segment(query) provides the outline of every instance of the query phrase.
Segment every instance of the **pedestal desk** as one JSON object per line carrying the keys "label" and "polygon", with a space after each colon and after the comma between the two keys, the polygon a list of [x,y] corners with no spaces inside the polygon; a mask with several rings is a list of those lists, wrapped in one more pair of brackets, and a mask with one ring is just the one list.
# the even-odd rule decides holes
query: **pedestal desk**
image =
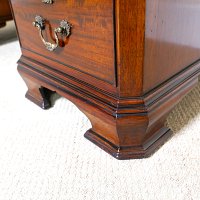
{"label": "pedestal desk", "polygon": [[52,93],[56,92],[73,102],[91,121],[92,128],[85,133],[85,137],[113,156],[118,159],[142,158],[150,155],[171,135],[171,131],[165,125],[165,121],[168,114],[179,101],[197,84],[200,71],[200,1],[192,0],[103,0],[10,0],[21,46],[22,55],[18,62],[18,70],[28,88],[26,95],[27,98],[44,109],[50,108],[51,104],[49,99]]}

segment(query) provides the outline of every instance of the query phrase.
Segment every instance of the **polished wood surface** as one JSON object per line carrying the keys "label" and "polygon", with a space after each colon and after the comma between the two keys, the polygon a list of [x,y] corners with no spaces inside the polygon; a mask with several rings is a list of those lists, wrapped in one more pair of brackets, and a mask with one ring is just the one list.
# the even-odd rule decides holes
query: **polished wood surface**
{"label": "polished wood surface", "polygon": [[128,97],[139,96],[142,94],[143,80],[143,68],[144,46],[144,38],[145,16],[145,0],[132,0],[128,2],[127,0],[116,0],[116,46],[117,50],[118,80],[118,89],[120,97]]}
{"label": "polished wood surface", "polygon": [[[50,108],[50,95],[55,92],[69,99],[88,117],[93,127],[85,133],[85,137],[118,159],[142,158],[150,155],[171,136],[171,130],[165,126],[165,120],[168,114],[179,101],[197,84],[200,71],[199,33],[198,22],[198,14],[199,2],[192,0],[175,1],[171,0],[116,0],[110,1],[82,0],[56,1],[50,5],[34,0],[11,0],[22,51],[22,55],[18,62],[18,70],[28,88],[26,97],[44,109]],[[61,45],[53,52],[47,51],[39,37],[37,29],[31,25],[36,15],[40,15],[48,20],[46,24],[47,28],[43,30],[45,38],[49,41],[53,42],[52,30],[59,25],[59,20],[66,19],[73,25],[71,36],[65,40],[63,37],[58,37]]]}
{"label": "polished wood surface", "polygon": [[146,18],[145,41],[145,49],[144,72],[144,84],[143,91],[147,92],[179,72],[192,63],[198,61],[200,58],[200,28],[199,24],[200,14],[200,2],[195,0],[170,1],[162,0],[146,0]]}
{"label": "polished wood surface", "polygon": [[[114,32],[113,21],[113,4],[112,0],[104,0],[100,1],[96,0],[76,1],[72,0],[64,1],[57,1],[51,5],[44,4],[40,1],[30,0],[25,1],[23,0],[15,0],[11,2],[15,12],[15,16],[19,34],[22,39],[21,44],[23,48],[32,52],[38,53],[51,61],[55,61],[58,63],[62,63],[62,66],[56,66],[56,69],[64,73],[66,68],[71,68],[82,73],[84,75],[89,75],[112,85],[116,85],[115,76],[114,47],[114,40],[113,36]],[[38,31],[32,24],[37,14],[47,20],[46,28],[44,31],[46,39],[53,43],[54,41],[54,37],[53,30],[59,26],[60,21],[65,19],[71,23],[72,27],[72,33],[70,37],[66,39],[64,39],[59,48],[53,53],[46,50],[38,35]],[[33,33],[35,37],[33,41]]]}
{"label": "polished wood surface", "polygon": [[5,25],[6,25],[6,21],[9,20],[13,19],[12,18],[11,9],[10,11],[9,1],[7,0],[0,0],[0,27],[1,27]]}

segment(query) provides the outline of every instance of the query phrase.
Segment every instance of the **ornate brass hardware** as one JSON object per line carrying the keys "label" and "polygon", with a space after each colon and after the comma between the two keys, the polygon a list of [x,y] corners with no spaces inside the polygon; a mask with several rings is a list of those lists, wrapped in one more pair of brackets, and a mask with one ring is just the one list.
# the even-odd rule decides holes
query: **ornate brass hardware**
{"label": "ornate brass hardware", "polygon": [[59,44],[58,33],[59,33],[64,36],[67,37],[71,34],[71,26],[69,22],[65,20],[62,20],[59,27],[54,29],[55,44],[53,44],[49,42],[45,41],[44,36],[43,38],[42,30],[46,29],[45,28],[45,19],[40,16],[36,16],[35,19],[34,23],[33,21],[33,26],[37,27],[39,31],[39,35],[41,39],[47,50],[52,51],[53,51],[57,48]]}
{"label": "ornate brass hardware", "polygon": [[53,0],[42,0],[43,3],[48,4],[53,4]]}

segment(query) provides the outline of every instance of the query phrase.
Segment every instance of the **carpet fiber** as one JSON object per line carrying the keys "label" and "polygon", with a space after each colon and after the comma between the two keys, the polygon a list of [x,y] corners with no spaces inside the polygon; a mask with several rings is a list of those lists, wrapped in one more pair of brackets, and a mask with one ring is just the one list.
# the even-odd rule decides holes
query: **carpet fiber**
{"label": "carpet fiber", "polygon": [[200,200],[200,84],[188,95],[176,107],[170,114],[166,123],[174,132],[174,136],[151,157],[147,159],[138,160],[118,161],[94,145],[83,137],[84,132],[91,126],[88,120],[72,103],[65,99],[56,95],[53,96],[54,107],[46,111],[43,110],[24,98],[25,93],[27,89],[16,69],[16,62],[19,58],[21,53],[17,39],[16,38],[0,45],[0,88],[1,92],[0,101],[0,200]]}

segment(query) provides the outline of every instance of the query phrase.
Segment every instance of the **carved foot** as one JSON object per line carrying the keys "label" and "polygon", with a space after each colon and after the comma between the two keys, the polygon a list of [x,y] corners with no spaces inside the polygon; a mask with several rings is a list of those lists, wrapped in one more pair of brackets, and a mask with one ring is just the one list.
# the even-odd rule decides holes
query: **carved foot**
{"label": "carved foot", "polygon": [[19,66],[18,65],[18,70],[21,76],[25,82],[28,88],[28,90],[25,96],[31,101],[43,109],[47,109],[51,107],[51,102],[50,100],[51,96],[54,92],[44,87],[38,83],[36,83],[36,81],[27,74],[25,73],[21,70],[19,70]]}
{"label": "carved foot", "polygon": [[155,135],[155,139],[157,139],[158,140],[153,140],[152,138],[151,142],[152,144],[146,148],[143,146],[129,146],[131,147],[116,146],[108,141],[104,138],[92,131],[92,129],[91,129],[86,132],[84,136],[89,140],[111,155],[117,159],[121,160],[130,159],[137,159],[146,158],[152,155],[158,148],[164,144],[169,137],[171,137],[172,133],[172,131],[171,130],[167,128],[163,128],[163,129],[158,130],[156,134]]}
{"label": "carved foot", "polygon": [[38,88],[33,89],[35,90],[31,89],[33,90],[28,90],[26,94],[26,98],[27,98],[37,105],[43,109],[47,109],[51,107],[51,103],[50,99],[51,95],[53,92],[46,88],[42,87]]}
{"label": "carved foot", "polygon": [[87,131],[84,136],[98,146],[114,157],[121,160],[124,159],[143,158],[148,157],[163,144],[172,135],[172,131],[168,128],[164,126],[164,118],[158,121],[150,126],[149,123],[150,119],[148,114],[144,115],[133,116],[129,115],[116,117],[108,115],[97,110],[93,112],[94,114],[84,112],[90,120],[93,128]]}

